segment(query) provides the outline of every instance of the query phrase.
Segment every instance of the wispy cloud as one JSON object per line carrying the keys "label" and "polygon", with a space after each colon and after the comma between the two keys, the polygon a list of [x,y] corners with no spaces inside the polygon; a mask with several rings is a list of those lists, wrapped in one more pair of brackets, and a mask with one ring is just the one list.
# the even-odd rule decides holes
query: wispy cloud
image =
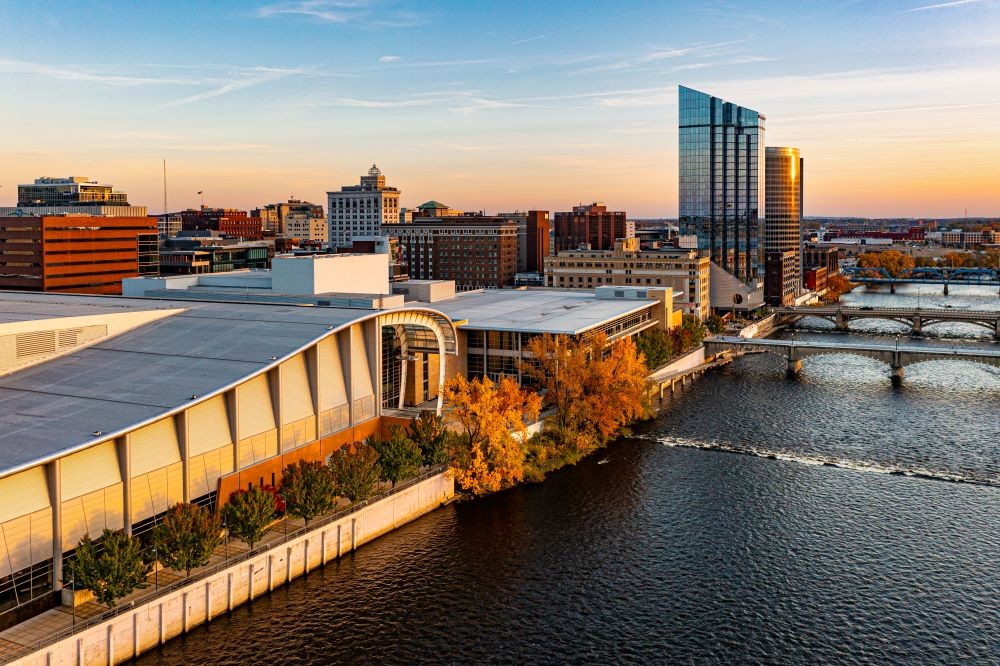
{"label": "wispy cloud", "polygon": [[511,42],[510,41],[510,45],[517,45],[543,39],[550,36],[547,34],[543,34],[539,35],[521,39]]}
{"label": "wispy cloud", "polygon": [[420,93],[408,97],[392,98],[374,98],[332,97],[319,101],[306,103],[305,106],[388,109],[419,107],[442,107],[460,113],[469,114],[479,111],[532,106],[530,104],[518,101],[496,99],[483,95],[480,91],[473,90],[469,91],[451,91]]}
{"label": "wispy cloud", "polygon": [[926,11],[947,9],[967,5],[980,3],[982,0],[951,0],[953,1],[915,7],[901,12],[899,13],[910,13]]}
{"label": "wispy cloud", "polygon": [[623,59],[609,63],[579,70],[578,73],[596,73],[626,70],[660,62],[665,60],[678,58],[696,54],[701,56],[708,55],[719,55],[725,47],[745,42],[748,40],[733,40],[708,44],[699,44],[678,48],[659,49],[641,56]]}
{"label": "wispy cloud", "polygon": [[402,58],[399,56],[391,55],[387,55],[379,58],[379,63],[390,63],[399,61]]}
{"label": "wispy cloud", "polygon": [[286,69],[262,67],[255,67],[237,72],[237,78],[209,90],[165,103],[166,107],[178,106],[206,100],[278,80],[294,74],[301,74],[305,70],[297,69]]}
{"label": "wispy cloud", "polygon": [[259,7],[256,11],[256,15],[261,18],[272,18],[286,16],[300,16],[324,23],[339,24],[355,23],[381,27],[410,27],[427,23],[423,18],[411,12],[378,7],[376,0],[287,0]]}
{"label": "wispy cloud", "polygon": [[107,72],[102,72],[95,69],[81,66],[65,66],[13,60],[0,60],[0,72],[30,75],[69,81],[78,81],[113,86],[176,85],[198,85],[203,83],[203,79],[184,77],[168,77],[124,75]]}

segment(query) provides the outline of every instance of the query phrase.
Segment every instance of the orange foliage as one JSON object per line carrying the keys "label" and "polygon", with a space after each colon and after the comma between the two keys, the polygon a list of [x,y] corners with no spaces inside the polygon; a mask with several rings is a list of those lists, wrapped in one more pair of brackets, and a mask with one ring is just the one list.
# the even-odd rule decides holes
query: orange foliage
{"label": "orange foliage", "polygon": [[[442,394],[451,407],[450,416],[461,426],[462,432],[452,443],[452,468],[457,483],[464,489],[476,494],[494,492],[523,479],[523,453],[519,442],[526,438],[526,421],[537,420],[542,400],[537,394],[522,390],[514,380],[505,377],[497,384],[487,378],[468,380],[459,374],[445,385]],[[520,440],[513,436],[512,431],[520,434]]]}
{"label": "orange foliage", "polygon": [[598,442],[612,438],[628,423],[647,413],[647,367],[632,338],[617,341],[608,347],[606,334],[599,334],[582,340],[559,336],[544,335],[532,339],[526,348],[533,358],[521,368],[523,373],[533,378],[538,386],[545,387],[545,402],[555,408],[558,424],[566,437],[579,440],[573,433],[593,436]]}
{"label": "orange foliage", "polygon": [[904,273],[913,269],[915,265],[915,261],[913,257],[895,250],[888,250],[883,252],[873,253],[864,253],[858,256],[857,265],[862,268],[885,268],[891,277],[899,277]]}

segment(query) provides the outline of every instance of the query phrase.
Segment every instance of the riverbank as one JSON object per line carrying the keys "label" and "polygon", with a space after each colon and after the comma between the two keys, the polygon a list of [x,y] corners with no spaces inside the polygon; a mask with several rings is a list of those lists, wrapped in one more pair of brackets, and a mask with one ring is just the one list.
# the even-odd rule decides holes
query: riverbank
{"label": "riverbank", "polygon": [[[577,463],[596,452],[606,448],[612,442],[630,435],[629,428],[625,428],[616,436],[607,441],[595,439],[587,447],[571,442],[555,447],[545,433],[546,419],[542,418],[538,422],[528,425],[528,432],[532,435],[524,444],[524,480],[529,483],[540,483],[552,472]],[[699,378],[708,370],[731,362],[731,357],[706,359],[704,345],[683,354],[649,373],[647,378],[650,383],[650,395],[649,414],[644,418],[629,425],[634,425],[654,419],[664,406],[664,398]]]}
{"label": "riverbank", "polygon": [[314,520],[311,524],[282,535],[274,529],[257,549],[238,551],[235,545],[228,545],[225,557],[188,577],[138,593],[105,612],[80,620],[63,609],[55,609],[0,633],[0,661],[25,666],[61,664],[116,664],[130,659],[192,629],[336,559],[442,505],[454,496],[454,482],[449,472],[438,469],[401,484],[370,500]]}

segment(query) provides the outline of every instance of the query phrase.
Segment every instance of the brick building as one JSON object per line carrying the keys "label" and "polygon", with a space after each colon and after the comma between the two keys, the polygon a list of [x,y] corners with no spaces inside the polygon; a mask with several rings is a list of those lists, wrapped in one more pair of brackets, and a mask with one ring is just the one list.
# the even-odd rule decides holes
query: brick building
{"label": "brick building", "polygon": [[116,217],[73,215],[32,217],[0,217],[0,289],[105,294],[120,294],[122,278],[158,274],[157,219],[152,217]]}
{"label": "brick building", "polygon": [[398,238],[410,279],[454,280],[458,289],[499,288],[513,284],[517,270],[518,250],[518,223],[516,219],[500,216],[465,215],[440,218],[414,218],[412,223],[383,225],[384,234]]}
{"label": "brick building", "polygon": [[183,231],[217,231],[229,236],[249,240],[259,240],[265,237],[263,221],[259,216],[250,216],[247,211],[235,209],[201,207],[200,209],[190,209],[180,212]]}
{"label": "brick building", "polygon": [[582,244],[589,244],[591,250],[613,250],[615,240],[630,237],[625,211],[608,211],[604,203],[596,202],[592,204],[576,206],[571,212],[555,212],[555,251],[578,250]]}

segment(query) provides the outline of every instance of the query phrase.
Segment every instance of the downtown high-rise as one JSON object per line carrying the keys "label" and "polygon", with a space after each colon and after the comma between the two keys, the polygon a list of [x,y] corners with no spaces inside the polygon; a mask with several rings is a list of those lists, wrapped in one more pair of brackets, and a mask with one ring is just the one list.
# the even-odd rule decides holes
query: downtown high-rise
{"label": "downtown high-rise", "polygon": [[[766,147],[766,193],[761,238],[761,243],[766,262],[784,266],[780,272],[776,269],[769,271],[765,279],[765,295],[773,302],[780,304],[802,287],[801,258],[803,183],[803,162],[798,147]],[[778,255],[786,257],[787,261],[781,259]]]}
{"label": "downtown high-rise", "polygon": [[693,89],[679,86],[679,226],[682,234],[697,236],[697,248],[708,254],[712,262],[745,284],[754,284],[758,281],[761,262],[759,247],[760,208],[764,197],[764,145],[765,117],[758,112]]}

